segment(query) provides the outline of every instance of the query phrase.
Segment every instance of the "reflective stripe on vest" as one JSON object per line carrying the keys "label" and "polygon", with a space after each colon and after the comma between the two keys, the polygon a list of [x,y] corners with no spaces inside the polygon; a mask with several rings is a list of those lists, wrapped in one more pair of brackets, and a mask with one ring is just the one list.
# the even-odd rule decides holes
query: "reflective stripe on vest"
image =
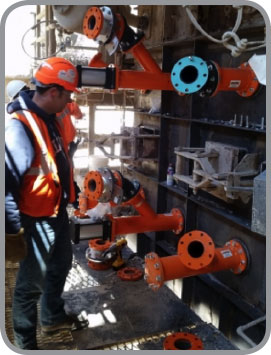
{"label": "reflective stripe on vest", "polygon": [[[24,117],[28,122],[31,127],[39,145],[41,149],[41,165],[42,173],[44,174],[38,174],[39,175],[46,175],[50,173],[51,172],[55,178],[56,174],[57,176],[57,168],[55,163],[52,158],[50,162],[48,149],[43,137],[37,124],[30,111],[28,111],[25,103],[22,97],[20,95],[19,97],[19,101],[23,110],[24,111],[19,111],[20,114],[24,116]],[[32,175],[31,173],[31,169],[25,174],[30,175]],[[38,175],[36,174],[32,174],[34,175]]]}

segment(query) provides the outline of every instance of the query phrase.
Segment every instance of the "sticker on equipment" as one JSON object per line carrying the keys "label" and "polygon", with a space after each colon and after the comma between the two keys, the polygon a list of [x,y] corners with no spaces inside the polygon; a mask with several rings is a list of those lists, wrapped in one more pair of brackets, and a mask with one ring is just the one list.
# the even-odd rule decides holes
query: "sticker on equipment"
{"label": "sticker on equipment", "polygon": [[229,86],[229,88],[238,88],[240,86],[241,82],[240,80],[231,80]]}
{"label": "sticker on equipment", "polygon": [[223,257],[223,258],[227,258],[232,257],[232,254],[230,250],[222,250],[221,253]]}

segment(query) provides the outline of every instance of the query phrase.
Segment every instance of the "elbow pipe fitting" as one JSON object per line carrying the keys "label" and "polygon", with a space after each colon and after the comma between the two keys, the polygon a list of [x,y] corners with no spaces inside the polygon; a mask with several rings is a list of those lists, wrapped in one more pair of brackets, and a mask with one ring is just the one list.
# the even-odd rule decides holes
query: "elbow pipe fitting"
{"label": "elbow pipe fitting", "polygon": [[254,72],[248,63],[241,64],[239,68],[222,68],[216,63],[212,61],[207,61],[195,56],[188,56],[180,59],[174,66],[171,72],[171,82],[175,89],[181,94],[190,94],[198,92],[201,97],[206,97],[215,96],[220,91],[236,91],[241,97],[248,97],[253,95],[257,90],[259,86],[259,83]]}
{"label": "elbow pipe fitting", "polygon": [[145,256],[145,279],[149,285],[153,290],[157,290],[163,285],[165,281],[193,276],[206,273],[211,273],[225,270],[229,270],[236,274],[240,274],[246,270],[248,266],[249,257],[245,246],[239,240],[231,240],[225,244],[223,248],[215,248],[213,241],[209,235],[201,231],[196,230],[185,234],[179,241],[178,246],[178,254],[176,255],[161,258],[155,253],[150,253]]}
{"label": "elbow pipe fitting", "polygon": [[111,222],[111,239],[114,240],[116,236],[125,234],[167,230],[173,230],[174,234],[179,234],[183,229],[184,220],[182,212],[176,208],[172,209],[171,213],[167,214],[156,214],[145,199],[144,192],[137,180],[132,182],[122,176],[119,172],[111,170],[107,168],[102,168],[95,171],[88,172],[84,180],[84,186],[83,195],[79,200],[80,213],[85,214],[88,208],[93,208],[99,202],[105,203],[108,202],[113,206],[122,204],[123,206],[130,205],[135,208],[139,215],[133,216],[115,217],[107,215]]}

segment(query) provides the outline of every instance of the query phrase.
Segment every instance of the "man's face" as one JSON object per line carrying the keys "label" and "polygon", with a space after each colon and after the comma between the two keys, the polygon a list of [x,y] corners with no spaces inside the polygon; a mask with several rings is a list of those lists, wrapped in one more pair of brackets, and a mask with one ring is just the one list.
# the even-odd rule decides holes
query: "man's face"
{"label": "man's face", "polygon": [[61,90],[58,88],[54,87],[50,89],[50,94],[52,110],[52,113],[58,113],[60,112],[66,107],[67,103],[71,102],[71,94],[74,92],[66,90],[65,89]]}

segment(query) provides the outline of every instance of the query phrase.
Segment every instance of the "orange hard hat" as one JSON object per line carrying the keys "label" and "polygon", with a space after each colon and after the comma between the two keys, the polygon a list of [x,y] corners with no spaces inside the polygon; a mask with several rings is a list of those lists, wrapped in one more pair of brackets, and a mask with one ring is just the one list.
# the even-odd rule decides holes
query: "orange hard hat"
{"label": "orange hard hat", "polygon": [[38,86],[48,86],[54,84],[60,85],[65,89],[69,91],[78,91],[76,88],[78,84],[78,73],[76,67],[69,61],[64,58],[60,57],[51,57],[42,62],[35,72],[34,77],[34,83]]}

